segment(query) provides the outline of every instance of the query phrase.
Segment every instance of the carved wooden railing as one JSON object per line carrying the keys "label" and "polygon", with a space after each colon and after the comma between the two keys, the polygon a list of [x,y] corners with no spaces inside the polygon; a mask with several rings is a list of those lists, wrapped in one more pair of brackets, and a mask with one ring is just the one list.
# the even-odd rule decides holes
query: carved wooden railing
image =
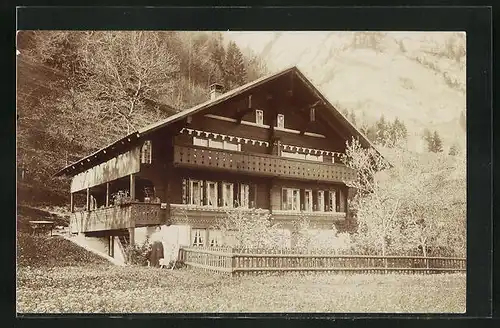
{"label": "carved wooden railing", "polygon": [[[227,216],[228,212],[236,209],[221,207],[201,206],[182,204],[170,204],[170,222],[173,224],[188,224],[200,228],[207,228],[212,227],[217,224],[219,219],[222,219]],[[253,212],[263,214],[269,213],[269,210],[265,209],[248,209],[238,208],[238,210],[250,213]]]}
{"label": "carved wooden railing", "polygon": [[124,229],[137,226],[154,225],[163,223],[163,217],[159,203],[142,203],[134,202],[120,205],[101,208],[89,211],[76,212],[72,214],[70,221],[70,230],[72,233]]}
{"label": "carved wooden railing", "polygon": [[355,178],[355,171],[341,164],[321,162],[315,162],[304,160],[288,158],[264,154],[251,153],[223,150],[212,149],[196,146],[188,146],[174,145],[174,165],[188,167],[199,167],[224,170],[264,176],[283,177],[288,178],[334,182],[344,182]]}

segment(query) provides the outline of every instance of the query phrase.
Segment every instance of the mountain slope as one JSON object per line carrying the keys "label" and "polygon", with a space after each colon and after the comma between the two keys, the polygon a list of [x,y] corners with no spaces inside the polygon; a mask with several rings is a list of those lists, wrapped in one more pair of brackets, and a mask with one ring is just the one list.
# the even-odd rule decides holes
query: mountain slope
{"label": "mountain slope", "polygon": [[464,35],[455,33],[417,33],[319,32],[231,32],[226,36],[243,48],[247,47],[263,59],[271,70],[278,70],[295,64],[312,80],[331,102],[339,107],[354,111],[357,117],[370,124],[382,115],[391,120],[398,117],[407,125],[409,132],[409,148],[422,151],[423,145],[421,135],[424,128],[438,131],[442,136],[446,149],[454,142],[464,145],[465,132],[460,123],[460,118],[465,112],[465,43]]}

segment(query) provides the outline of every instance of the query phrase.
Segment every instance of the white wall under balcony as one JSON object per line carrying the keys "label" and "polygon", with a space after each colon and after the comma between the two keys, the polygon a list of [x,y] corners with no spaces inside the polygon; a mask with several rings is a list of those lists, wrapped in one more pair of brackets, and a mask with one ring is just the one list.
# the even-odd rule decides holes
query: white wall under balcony
{"label": "white wall under balcony", "polygon": [[171,225],[169,226],[163,225],[159,226],[135,228],[135,240],[136,244],[141,245],[146,241],[148,237],[150,242],[160,241],[165,243],[178,245],[183,246],[189,246],[190,242],[190,227],[187,225]]}

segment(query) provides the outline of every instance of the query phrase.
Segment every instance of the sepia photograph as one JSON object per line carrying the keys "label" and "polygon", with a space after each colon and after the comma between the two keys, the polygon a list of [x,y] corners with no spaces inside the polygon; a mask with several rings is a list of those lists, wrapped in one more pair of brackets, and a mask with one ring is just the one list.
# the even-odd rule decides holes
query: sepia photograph
{"label": "sepia photograph", "polygon": [[16,39],[17,104],[16,147],[17,152],[16,307],[18,314],[57,313],[81,314],[112,313],[466,313],[466,228],[467,224],[466,141],[466,33],[454,31],[115,31],[19,30]]}

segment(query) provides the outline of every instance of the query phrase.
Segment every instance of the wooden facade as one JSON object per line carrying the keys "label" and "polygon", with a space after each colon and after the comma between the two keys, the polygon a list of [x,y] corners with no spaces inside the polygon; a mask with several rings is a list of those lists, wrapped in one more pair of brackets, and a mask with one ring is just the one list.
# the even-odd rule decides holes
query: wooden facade
{"label": "wooden facade", "polygon": [[[346,141],[356,136],[366,147],[371,145],[339,112],[334,109],[295,67],[231,91],[195,108],[183,111],[164,121],[130,135],[80,161],[61,170],[60,174],[73,175],[71,193],[73,217],[70,231],[88,233],[99,231],[110,231],[152,225],[187,225],[195,229],[208,229],[231,208],[242,207],[249,210],[259,208],[270,214],[273,220],[287,224],[300,216],[308,217],[320,227],[326,228],[348,219],[348,196],[350,192],[345,182],[355,177],[356,172],[342,164],[341,157],[345,151]],[[78,194],[83,194],[84,204],[77,204],[73,199]]]}

